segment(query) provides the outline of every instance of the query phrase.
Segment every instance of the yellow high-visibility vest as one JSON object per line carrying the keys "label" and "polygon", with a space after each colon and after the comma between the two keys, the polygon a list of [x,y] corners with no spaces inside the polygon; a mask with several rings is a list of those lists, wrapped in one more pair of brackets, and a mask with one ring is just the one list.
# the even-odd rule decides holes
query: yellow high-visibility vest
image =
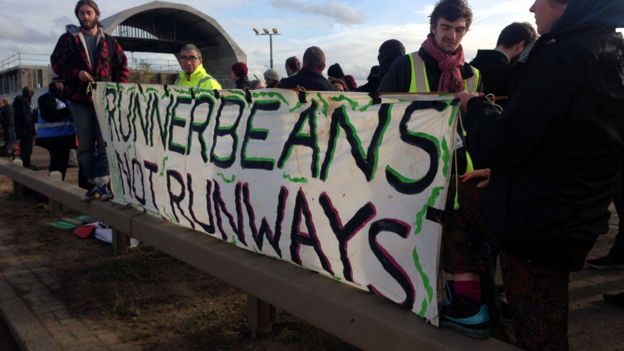
{"label": "yellow high-visibility vest", "polygon": [[[427,74],[426,65],[424,61],[416,51],[408,55],[411,63],[411,76],[409,93],[430,93],[431,91]],[[477,92],[480,81],[480,72],[477,68],[470,66],[473,72],[473,76],[465,80],[464,81],[464,90],[467,92]]]}

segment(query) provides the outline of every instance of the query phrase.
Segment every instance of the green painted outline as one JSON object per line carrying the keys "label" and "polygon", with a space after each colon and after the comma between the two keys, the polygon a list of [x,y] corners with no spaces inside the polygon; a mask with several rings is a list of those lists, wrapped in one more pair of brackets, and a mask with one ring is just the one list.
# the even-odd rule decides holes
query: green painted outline
{"label": "green painted outline", "polygon": [[161,172],[160,171],[159,176],[164,176],[164,172],[166,164],[169,158],[168,156],[165,156],[162,161],[162,165]]}
{"label": "green painted outline", "polygon": [[442,191],[445,189],[441,186],[439,187],[435,187],[432,191],[430,196],[427,201],[423,206],[421,210],[417,213],[414,234],[416,236],[420,234],[422,230],[423,220],[427,212],[428,207],[432,207]]}
{"label": "green painted outline", "polygon": [[[248,143],[245,143],[245,140],[242,141],[244,146],[242,150],[242,160],[250,161],[265,162],[271,162],[271,168],[274,169],[275,167],[276,161],[275,159],[258,157],[247,157],[247,147]],[[248,130],[251,132],[266,132],[268,137],[270,129],[260,128],[257,129],[252,127]],[[268,100],[264,101],[256,101],[255,104],[262,104],[279,103],[279,100]],[[254,113],[249,115],[248,119],[248,123],[252,123],[255,116],[255,110]]]}
{"label": "green painted outline", "polygon": [[416,269],[420,275],[424,287],[427,293],[427,297],[422,301],[421,308],[418,314],[423,319],[427,311],[432,301],[433,297],[433,289],[431,285],[430,279],[424,271],[417,252],[417,248],[414,248],[412,255],[413,261]]}
{"label": "green painted outline", "polygon": [[192,96],[191,89],[192,91],[192,88],[184,89],[176,88],[172,88],[174,92],[175,92],[180,95],[183,95]]}
{"label": "green painted outline", "polygon": [[328,116],[329,108],[329,104],[322,96],[320,92],[317,92],[317,97],[320,102],[322,102],[323,106],[322,111],[325,117],[327,118]]}
{"label": "green painted outline", "polygon": [[285,173],[283,175],[283,179],[287,180],[290,182],[298,184],[308,184],[308,181],[306,177],[293,177]]}
{"label": "green painted outline", "polygon": [[[426,133],[414,133],[408,131],[409,135],[424,138],[434,143],[440,158],[442,154],[440,148],[440,142],[436,137]],[[392,167],[388,165],[385,170],[391,173],[402,181],[402,182],[410,184],[414,183],[418,181],[423,178],[417,179],[413,179],[406,177],[402,175]]]}
{"label": "green painted outline", "polygon": [[450,151],[448,147],[448,145],[446,141],[446,138],[443,138],[441,144],[443,153],[442,154],[442,159],[444,163],[443,168],[443,175],[448,178],[449,166],[451,158]]}
{"label": "green painted outline", "polygon": [[359,105],[360,104],[356,101],[344,95],[342,95],[338,96],[330,97],[330,100],[339,103],[345,101],[349,103],[351,107],[352,111],[356,111],[356,110]]}
{"label": "green painted outline", "polygon": [[232,179],[228,179],[222,172],[220,172],[216,174],[221,177],[221,178],[225,183],[230,184],[234,183],[236,179],[236,175],[232,175],[231,178]]}
{"label": "green painted outline", "polygon": [[[284,159],[282,167],[280,167],[278,162],[277,168],[282,169],[283,169],[286,164],[286,163],[290,158],[292,154],[292,152],[295,146],[294,145],[290,147],[289,147],[288,151]],[[298,132],[295,136],[300,136],[309,137],[309,135],[307,134],[303,135]],[[320,148],[318,144],[318,137],[317,139],[317,145],[315,145],[319,152],[320,154]],[[315,116],[318,108],[319,107],[315,108],[312,114],[313,115]],[[318,162],[319,164],[321,161],[320,156]],[[316,123],[315,122],[315,127],[317,127]],[[320,174],[320,170],[319,168],[319,172]],[[310,118],[309,115],[308,118]],[[317,167],[318,169],[318,164]]]}
{"label": "green painted outline", "polygon": [[[279,100],[283,101],[286,105],[290,105],[288,102],[281,93],[277,92],[255,92],[251,95],[255,98],[264,97],[273,98],[271,99],[276,98]],[[255,101],[258,102],[262,102],[260,101]],[[275,100],[270,100],[273,101]]]}
{"label": "green painted outline", "polygon": [[244,104],[246,108],[248,104],[246,99],[243,94],[243,97],[241,97],[237,95],[230,95],[228,96],[223,96],[222,95],[221,100],[228,101],[239,101],[244,103]]}
{"label": "green painted outline", "polygon": [[373,107],[373,99],[370,99],[368,103],[360,108],[359,110],[360,112],[364,112],[368,110],[372,105]]}
{"label": "green painted outline", "polygon": [[[246,95],[244,91],[239,89],[230,89],[226,91],[228,92],[228,93],[239,96],[243,98],[246,98]],[[224,96],[224,98],[227,98],[232,96]]]}
{"label": "green painted outline", "polygon": [[[173,125],[174,121],[180,121],[184,122],[184,126],[179,126],[179,125],[176,127],[185,128],[186,130],[187,120],[182,118],[178,118],[178,115],[174,115],[172,120],[171,123],[171,138],[173,138]],[[187,145],[182,145],[178,143],[172,141],[169,146],[176,146],[184,150],[184,154],[187,154]]]}
{"label": "green painted outline", "polygon": [[291,113],[298,109],[302,107],[303,105],[299,100],[296,105],[291,109],[288,111]]}
{"label": "green painted outline", "polygon": [[450,114],[448,123],[449,127],[452,126],[455,120],[458,116],[459,115],[458,110],[459,112],[459,106],[456,104],[452,104],[452,102],[448,102],[448,105],[453,107],[452,108],[451,115]]}

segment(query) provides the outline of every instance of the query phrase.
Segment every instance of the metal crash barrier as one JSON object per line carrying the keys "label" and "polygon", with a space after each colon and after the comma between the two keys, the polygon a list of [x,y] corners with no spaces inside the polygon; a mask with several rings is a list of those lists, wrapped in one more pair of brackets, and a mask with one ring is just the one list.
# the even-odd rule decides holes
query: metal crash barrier
{"label": "metal crash barrier", "polygon": [[82,189],[54,178],[12,164],[5,160],[0,160],[0,174],[12,179],[17,191],[21,187],[26,187],[48,197],[55,207],[61,205],[96,218],[114,228],[114,246],[117,253],[122,253],[127,249],[130,236],[135,238],[220,279],[248,293],[249,325],[253,334],[270,331],[276,308],[282,309],[358,347],[367,350],[513,350],[517,348],[492,338],[484,340],[471,339],[449,330],[441,329],[428,325],[415,314],[374,295],[300,268],[288,263],[240,249],[205,234],[175,225],[165,220],[119,204],[95,201],[90,203],[82,201]]}

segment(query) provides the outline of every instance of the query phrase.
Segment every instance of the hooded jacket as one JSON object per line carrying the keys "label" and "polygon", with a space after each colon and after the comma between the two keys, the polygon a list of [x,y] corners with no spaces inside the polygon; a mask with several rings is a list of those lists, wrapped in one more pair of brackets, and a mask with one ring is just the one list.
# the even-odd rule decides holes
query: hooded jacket
{"label": "hooded jacket", "polygon": [[52,68],[56,74],[65,81],[64,98],[74,102],[91,102],[91,94],[87,92],[88,83],[80,81],[78,77],[81,70],[88,72],[92,75],[95,81],[124,83],[128,82],[129,72],[127,65],[127,59],[123,50],[116,40],[104,33],[102,29],[98,28],[95,62],[91,62],[85,43],[84,36],[81,32],[79,27],[74,25],[66,25],[66,32],[60,37],[50,58]]}
{"label": "hooded jacket", "polygon": [[624,25],[624,6],[620,0],[569,0],[567,10],[550,32],[537,41],[516,83],[504,112],[500,115],[485,99],[475,98],[470,101],[463,123],[468,134],[467,145],[471,154],[482,165],[492,169],[490,183],[483,196],[488,224],[505,250],[543,265],[565,269],[580,269],[588,252],[599,235],[608,232],[609,206],[612,199],[624,155],[624,39],[613,29]]}
{"label": "hooded jacket", "polygon": [[189,87],[196,87],[211,90],[220,90],[223,88],[220,84],[216,79],[209,75],[201,63],[190,76],[185,71],[180,72],[179,76],[175,83],[177,85]]}

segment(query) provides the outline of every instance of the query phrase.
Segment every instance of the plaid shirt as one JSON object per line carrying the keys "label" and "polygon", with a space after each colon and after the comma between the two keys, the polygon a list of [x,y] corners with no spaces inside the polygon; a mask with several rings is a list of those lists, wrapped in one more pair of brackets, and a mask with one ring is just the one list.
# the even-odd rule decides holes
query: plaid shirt
{"label": "plaid shirt", "polygon": [[90,61],[83,35],[78,27],[73,25],[67,25],[67,32],[60,37],[50,58],[52,69],[65,81],[64,98],[74,102],[92,102],[91,94],[87,92],[88,83],[80,81],[78,77],[81,70],[88,72],[92,75],[95,81],[126,83],[129,77],[129,71],[127,65],[127,59],[123,50],[117,41],[103,32],[101,27],[98,31],[97,45],[95,57],[95,64]]}

